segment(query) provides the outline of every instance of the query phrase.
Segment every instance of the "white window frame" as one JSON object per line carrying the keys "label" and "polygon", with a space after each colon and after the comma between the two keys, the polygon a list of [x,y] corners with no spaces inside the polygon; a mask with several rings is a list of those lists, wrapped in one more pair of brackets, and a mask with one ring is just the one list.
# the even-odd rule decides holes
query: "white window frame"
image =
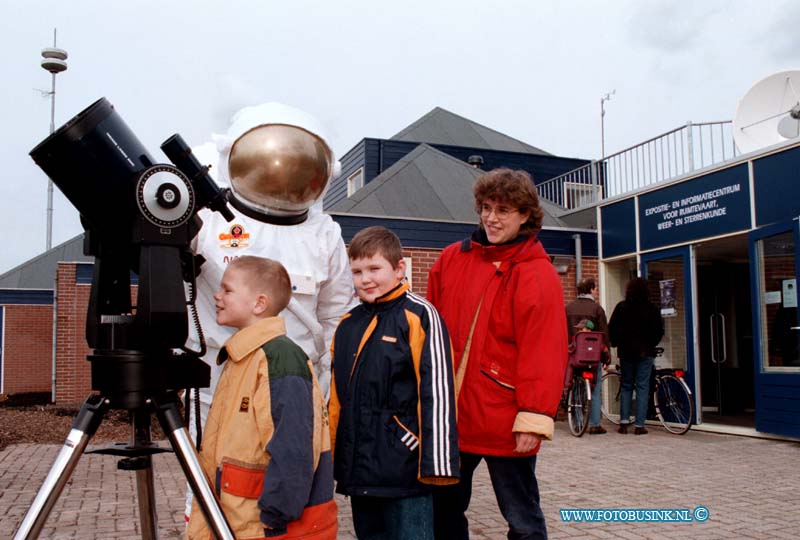
{"label": "white window frame", "polygon": [[347,196],[349,197],[353,195],[356,191],[364,186],[364,168],[360,167],[357,171],[348,176],[347,181]]}
{"label": "white window frame", "polygon": [[574,182],[563,182],[564,194],[564,206],[569,209],[580,208],[587,205],[596,203],[602,201],[602,186],[598,184],[593,184]]}

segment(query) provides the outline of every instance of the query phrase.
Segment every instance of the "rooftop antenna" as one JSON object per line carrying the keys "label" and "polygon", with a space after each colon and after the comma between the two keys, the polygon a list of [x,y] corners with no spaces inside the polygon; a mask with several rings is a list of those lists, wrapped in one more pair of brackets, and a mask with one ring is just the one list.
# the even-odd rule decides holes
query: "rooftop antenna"
{"label": "rooftop antenna", "polygon": [[738,149],[743,154],[796,138],[800,135],[800,70],[789,70],[775,73],[755,83],[739,102],[733,122],[733,136]]}
{"label": "rooftop antenna", "polygon": [[[68,56],[67,52],[62,49],[56,48],[56,41],[57,29],[54,28],[53,37],[53,47],[44,49],[40,52],[43,59],[41,62],[41,67],[52,74],[52,83],[50,92],[45,94],[50,96],[51,103],[50,135],[55,131],[54,113],[55,115],[56,78],[56,74],[65,71],[67,68],[66,60]],[[48,179],[47,202],[47,225],[46,250],[50,250],[52,246],[53,201],[53,183],[51,179]]]}
{"label": "rooftop antenna", "polygon": [[604,118],[605,114],[604,103],[611,100],[611,96],[615,94],[616,90],[614,89],[609,93],[607,93],[602,96],[600,101],[601,111],[601,160],[605,157],[604,140]]}

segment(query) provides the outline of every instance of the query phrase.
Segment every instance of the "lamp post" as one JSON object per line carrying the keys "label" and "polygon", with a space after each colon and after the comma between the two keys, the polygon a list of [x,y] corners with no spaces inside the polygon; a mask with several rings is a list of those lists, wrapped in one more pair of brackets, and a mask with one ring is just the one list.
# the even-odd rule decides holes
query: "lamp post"
{"label": "lamp post", "polygon": [[608,93],[604,94],[601,98],[600,102],[601,108],[601,160],[605,157],[604,140],[604,117],[605,113],[604,104],[605,102],[610,100],[611,96],[615,94],[615,89]]}
{"label": "lamp post", "polygon": [[[67,52],[62,49],[56,48],[56,29],[54,29],[54,40],[53,47],[44,49],[40,52],[43,58],[41,62],[41,67],[52,74],[52,85],[49,94],[51,98],[51,110],[50,131],[51,135],[55,131],[54,112],[55,114],[56,74],[67,70],[67,65],[66,60],[68,56]],[[52,180],[48,180],[47,201],[47,226],[46,249],[49,250],[52,246],[53,197],[53,184]]]}

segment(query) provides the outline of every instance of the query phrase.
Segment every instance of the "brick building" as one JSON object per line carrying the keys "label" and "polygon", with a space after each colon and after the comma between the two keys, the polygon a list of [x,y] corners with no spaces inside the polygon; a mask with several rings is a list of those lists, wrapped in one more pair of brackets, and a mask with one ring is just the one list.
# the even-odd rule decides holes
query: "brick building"
{"label": "brick building", "polygon": [[[58,334],[54,320],[54,314],[59,305],[56,277],[56,268],[60,261],[90,261],[82,252],[82,240],[76,238],[53,248],[0,276],[0,394],[33,393],[52,393],[55,383],[55,367],[58,356],[54,333]],[[61,324],[65,319],[57,319]]]}

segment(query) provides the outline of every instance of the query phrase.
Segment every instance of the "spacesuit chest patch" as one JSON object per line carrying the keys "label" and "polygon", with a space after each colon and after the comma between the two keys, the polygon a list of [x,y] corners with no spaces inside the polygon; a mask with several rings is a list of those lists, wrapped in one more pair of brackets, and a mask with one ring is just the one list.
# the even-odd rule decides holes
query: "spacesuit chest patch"
{"label": "spacesuit chest patch", "polygon": [[249,397],[243,397],[241,402],[239,411],[242,412],[247,412],[249,409],[249,404],[250,402]]}
{"label": "spacesuit chest patch", "polygon": [[295,274],[293,272],[290,276],[293,294],[315,294],[316,290],[316,284],[314,279],[311,275]]}
{"label": "spacesuit chest patch", "polygon": [[246,232],[242,225],[234,223],[227,231],[219,234],[218,238],[221,242],[220,247],[225,248],[239,248],[246,247],[250,244],[246,241],[250,239],[250,234]]}

